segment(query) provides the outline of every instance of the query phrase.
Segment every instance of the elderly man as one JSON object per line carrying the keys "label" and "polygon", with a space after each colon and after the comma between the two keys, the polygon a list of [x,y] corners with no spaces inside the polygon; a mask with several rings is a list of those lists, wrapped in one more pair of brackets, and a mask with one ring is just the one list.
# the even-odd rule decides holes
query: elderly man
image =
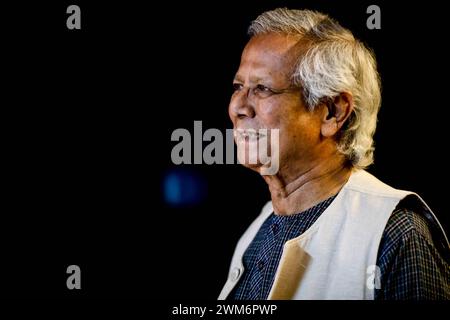
{"label": "elderly man", "polygon": [[[271,199],[238,242],[232,261],[228,279],[218,299],[450,299],[449,244],[444,232],[428,206],[414,193],[395,189],[383,183],[364,170],[373,160],[373,139],[380,102],[380,85],[374,57],[364,45],[353,37],[352,33],[324,14],[306,10],[277,9],[262,14],[250,25],[249,32],[251,37],[242,54],[240,65],[234,79],[234,90],[229,107],[229,113],[235,129],[244,134],[236,138],[238,152],[251,150],[262,137],[256,134],[251,141],[245,132],[262,129],[279,129],[279,170],[274,175],[263,175],[271,194]],[[260,161],[252,163],[243,159],[242,164],[260,173],[266,164]],[[273,143],[269,147],[273,154]]]}

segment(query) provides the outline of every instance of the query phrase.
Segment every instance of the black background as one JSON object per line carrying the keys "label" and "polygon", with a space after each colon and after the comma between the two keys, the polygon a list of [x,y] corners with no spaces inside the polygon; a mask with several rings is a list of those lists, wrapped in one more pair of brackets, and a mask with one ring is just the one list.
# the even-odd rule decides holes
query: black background
{"label": "black background", "polygon": [[[375,165],[368,170],[392,186],[418,192],[435,212],[448,232],[450,225],[447,209],[448,88],[447,13],[440,1],[428,1],[420,5],[406,2],[364,1],[317,1],[242,1],[161,3],[121,1],[86,1],[24,2],[3,6],[1,23],[3,63],[2,100],[2,186],[0,231],[1,237],[1,294],[10,297],[154,297],[162,299],[216,299],[224,282],[235,243],[269,197],[265,184],[258,175],[236,165],[197,165],[185,166],[207,182],[207,198],[196,206],[172,208],[163,202],[162,187],[164,174],[174,167],[169,156],[174,143],[170,139],[173,129],[186,128],[192,132],[194,120],[203,120],[203,128],[232,128],[227,113],[232,78],[238,66],[241,51],[247,40],[246,30],[250,22],[265,10],[282,6],[313,9],[328,13],[375,50],[383,85],[383,100],[376,137]],[[82,272],[82,290],[66,289],[66,267],[72,264],[80,265]],[[381,6],[382,30],[368,30],[366,9],[371,3]],[[66,9],[72,3],[81,7],[82,30],[68,30]]]}

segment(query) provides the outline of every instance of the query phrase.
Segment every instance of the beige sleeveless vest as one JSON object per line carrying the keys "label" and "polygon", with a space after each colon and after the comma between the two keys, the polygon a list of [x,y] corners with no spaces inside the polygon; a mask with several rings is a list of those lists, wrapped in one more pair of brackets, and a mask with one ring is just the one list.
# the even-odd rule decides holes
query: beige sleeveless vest
{"label": "beige sleeveless vest", "polygon": [[[388,219],[400,200],[413,193],[395,189],[383,183],[364,170],[358,170],[353,172],[349,179],[334,200],[311,227],[301,235],[285,243],[282,255],[268,299],[374,299],[374,288],[378,274],[376,264],[378,248]],[[242,256],[263,223],[273,211],[271,201],[265,205],[259,216],[251,225],[238,242],[232,261],[227,281],[220,294],[219,299],[225,299],[237,283],[244,271]],[[420,199],[441,228],[431,211],[421,199],[416,195]]]}

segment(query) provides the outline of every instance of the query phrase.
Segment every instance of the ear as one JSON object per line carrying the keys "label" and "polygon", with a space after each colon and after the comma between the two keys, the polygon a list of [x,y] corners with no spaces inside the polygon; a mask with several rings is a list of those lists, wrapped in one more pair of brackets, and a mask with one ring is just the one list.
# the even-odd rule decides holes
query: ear
{"label": "ear", "polygon": [[353,98],[352,94],[347,92],[343,92],[334,98],[327,101],[323,103],[323,107],[321,127],[321,133],[323,137],[331,137],[337,134],[353,111]]}

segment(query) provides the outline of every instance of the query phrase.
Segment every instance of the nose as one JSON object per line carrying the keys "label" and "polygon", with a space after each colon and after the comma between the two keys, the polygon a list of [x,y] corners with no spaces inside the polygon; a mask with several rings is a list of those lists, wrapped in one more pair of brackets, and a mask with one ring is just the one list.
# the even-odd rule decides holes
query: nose
{"label": "nose", "polygon": [[229,106],[229,116],[233,122],[238,119],[251,118],[255,117],[255,111],[254,104],[252,100],[249,96],[249,90],[243,90],[240,92],[235,92],[231,98]]}

